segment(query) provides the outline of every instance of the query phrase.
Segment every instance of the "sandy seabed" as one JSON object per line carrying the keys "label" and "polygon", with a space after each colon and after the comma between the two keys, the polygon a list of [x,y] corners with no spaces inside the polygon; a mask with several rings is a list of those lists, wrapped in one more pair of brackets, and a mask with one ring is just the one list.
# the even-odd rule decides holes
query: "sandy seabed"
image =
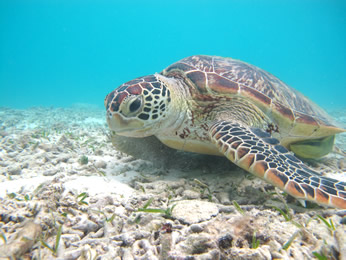
{"label": "sandy seabed", "polygon": [[[319,256],[328,259],[346,259],[346,210],[328,209],[311,204],[304,208],[294,199],[261,180],[253,177],[224,158],[180,153],[171,158],[156,155],[151,161],[134,158],[116,150],[111,142],[111,137],[105,121],[105,110],[81,103],[69,108],[54,108],[40,107],[23,110],[0,107],[0,259],[302,259],[309,259]],[[325,173],[334,171],[333,177],[345,180],[345,158],[329,159],[309,164]],[[346,125],[346,110],[329,111],[341,124]],[[340,135],[336,142],[340,149],[346,148],[346,135]],[[240,205],[241,211],[235,206],[234,200]]]}

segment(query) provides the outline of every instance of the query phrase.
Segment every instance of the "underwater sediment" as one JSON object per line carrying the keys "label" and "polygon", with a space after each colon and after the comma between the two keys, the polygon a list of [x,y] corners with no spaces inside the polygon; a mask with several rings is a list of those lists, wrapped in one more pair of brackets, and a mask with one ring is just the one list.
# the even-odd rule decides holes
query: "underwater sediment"
{"label": "underwater sediment", "polygon": [[[113,147],[106,123],[103,109],[82,105],[69,108],[34,108],[23,110],[0,107],[0,258],[63,259],[270,259],[274,258],[291,259],[309,259],[320,256],[330,259],[345,259],[346,220],[345,210],[329,209],[310,204],[305,209],[298,202],[262,180],[253,177],[224,158],[183,153],[170,154],[166,151],[159,152],[156,158],[137,159],[120,152]],[[345,178],[345,160],[335,155],[309,164],[327,174],[333,170],[338,178]],[[329,111],[342,124],[346,124],[345,110]],[[346,135],[337,136],[337,147],[344,149],[346,142]]]}

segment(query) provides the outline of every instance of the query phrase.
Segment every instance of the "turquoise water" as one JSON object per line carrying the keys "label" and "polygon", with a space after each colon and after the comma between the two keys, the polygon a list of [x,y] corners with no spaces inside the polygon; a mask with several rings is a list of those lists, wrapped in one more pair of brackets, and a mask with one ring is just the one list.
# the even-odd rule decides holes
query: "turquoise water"
{"label": "turquoise water", "polygon": [[293,87],[299,90],[323,107],[345,107],[346,87],[346,1],[325,0],[253,1],[246,0],[204,1],[175,0],[171,1],[50,1],[44,0],[34,1],[2,0],[0,4],[0,106],[23,108],[34,106],[69,106],[75,103],[88,103],[102,106],[105,95],[119,85],[136,77],[160,71],[170,64],[186,56],[201,54],[228,56],[246,61],[269,71]]}

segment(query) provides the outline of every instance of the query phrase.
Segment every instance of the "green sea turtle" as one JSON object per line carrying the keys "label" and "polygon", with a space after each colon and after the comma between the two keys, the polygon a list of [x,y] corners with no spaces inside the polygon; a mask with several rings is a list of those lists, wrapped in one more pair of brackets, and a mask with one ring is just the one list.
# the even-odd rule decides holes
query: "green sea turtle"
{"label": "green sea turtle", "polygon": [[271,74],[257,67],[235,59],[212,56],[197,55],[185,58],[171,65],[160,73],[137,78],[123,84],[107,95],[105,99],[108,126],[117,135],[140,138],[154,135],[164,144],[172,148],[197,153],[225,156],[235,164],[301,200],[308,200],[321,204],[346,209],[346,182],[325,177],[302,162],[298,157],[309,158],[323,157],[333,149],[335,134],[346,131],[334,125],[326,113],[315,104]]}

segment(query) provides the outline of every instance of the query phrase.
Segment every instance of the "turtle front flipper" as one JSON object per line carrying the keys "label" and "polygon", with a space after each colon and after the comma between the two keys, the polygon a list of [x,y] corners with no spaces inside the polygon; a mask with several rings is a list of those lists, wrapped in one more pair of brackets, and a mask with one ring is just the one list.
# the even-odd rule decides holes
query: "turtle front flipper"
{"label": "turtle front flipper", "polygon": [[284,147],[280,145],[278,140],[272,137],[267,133],[257,128],[248,128],[235,123],[224,121],[220,121],[212,125],[209,132],[212,142],[216,144],[220,152],[224,154],[227,158],[240,167],[265,180],[295,197],[299,199],[309,200],[317,203],[339,208],[346,209],[346,182],[342,182],[337,180],[321,176],[321,174],[311,169],[307,166]]}

